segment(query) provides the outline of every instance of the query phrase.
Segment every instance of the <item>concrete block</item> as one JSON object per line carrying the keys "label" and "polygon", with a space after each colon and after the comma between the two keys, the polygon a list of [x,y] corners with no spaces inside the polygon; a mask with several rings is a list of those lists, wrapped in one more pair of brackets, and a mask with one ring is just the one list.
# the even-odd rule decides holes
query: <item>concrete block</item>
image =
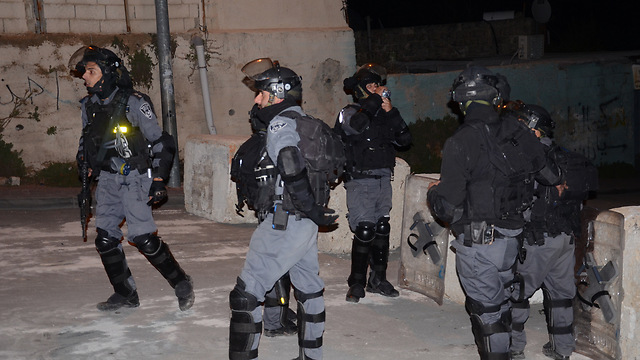
{"label": "concrete block", "polygon": [[97,5],[75,5],[75,18],[79,19],[98,20],[102,20],[106,18],[106,13],[105,6],[101,5]]}
{"label": "concrete block", "polygon": [[153,20],[155,21],[156,12],[154,11],[156,10],[154,5],[135,5],[134,8],[133,17],[138,20]]}
{"label": "concrete block", "polygon": [[[96,28],[96,21],[94,20],[85,19],[81,19],[75,18],[77,19],[72,19],[69,21],[70,31],[72,33],[78,33],[76,34],[86,33],[87,28],[88,29],[92,29]],[[106,32],[109,33],[111,32]]]}
{"label": "concrete block", "polygon": [[29,31],[26,21],[23,19],[1,19],[2,29],[3,33],[12,34],[24,33]]}
{"label": "concrete block", "polygon": [[[75,31],[71,31],[71,27],[69,19],[47,19],[46,24],[48,33],[69,33],[69,32],[73,33]],[[78,32],[82,32],[82,29],[78,28]]]}
{"label": "concrete block", "polygon": [[124,6],[120,5],[106,5],[105,7],[105,11],[106,19],[112,20],[116,20],[120,22],[125,23],[125,10]]}
{"label": "concrete block", "polygon": [[221,223],[245,223],[258,222],[252,212],[245,208],[245,216],[241,217],[235,213],[235,206],[237,199],[234,183],[230,180],[230,168],[231,160],[237,149],[248,138],[240,136],[208,135],[193,135],[188,137],[184,152],[184,182],[183,186],[185,199],[185,208],[187,212]]}
{"label": "concrete block", "polygon": [[126,23],[123,19],[120,19],[116,20],[103,20],[99,22],[100,25],[100,29],[101,33],[113,33],[111,34],[125,33],[126,31]]}
{"label": "concrete block", "polygon": [[[331,192],[329,204],[329,208],[333,209],[339,217],[338,220],[338,228],[330,232],[320,232],[318,236],[318,246],[320,251],[331,253],[350,253],[353,236],[347,222],[346,191],[343,185],[339,185]],[[402,159],[396,157],[396,165],[394,171],[394,178],[392,181],[392,208],[390,214],[390,225],[391,229],[390,240],[390,248],[393,249],[400,247],[401,240],[402,218],[406,180],[410,172],[410,166]]]}
{"label": "concrete block", "polygon": [[[607,322],[599,308],[589,306],[578,301],[574,305],[574,333],[576,340],[576,352],[594,359],[612,360],[623,359],[638,359],[637,338],[630,344],[633,349],[626,348],[627,354],[623,353],[621,347],[624,338],[634,337],[634,330],[637,325],[637,320],[634,316],[635,312],[632,308],[628,314],[630,318],[620,317],[620,310],[624,298],[627,305],[625,291],[638,294],[638,290],[623,285],[624,271],[623,266],[628,260],[636,268],[627,268],[633,275],[637,276],[638,256],[634,260],[627,257],[625,243],[630,239],[625,239],[626,218],[619,212],[613,211],[601,211],[587,228],[589,233],[588,237],[593,243],[593,256],[598,268],[602,267],[610,261],[614,262],[619,272],[617,277],[605,285],[604,289],[609,292],[611,302],[614,308],[618,310],[612,322]],[[623,322],[630,332],[624,333],[621,326]],[[635,353],[637,356],[630,356],[629,353]],[[638,283],[636,279],[630,285]],[[638,296],[634,305],[638,305]]]}
{"label": "concrete block", "polygon": [[0,18],[7,19],[25,19],[25,5],[21,2],[2,2],[2,13],[0,14]]}
{"label": "concrete block", "polygon": [[635,206],[612,209],[624,216],[624,244],[621,248],[621,264],[620,271],[622,293],[618,295],[621,297],[620,318],[620,334],[619,343],[621,359],[640,359],[640,347],[637,346],[640,341],[640,278],[639,274],[640,264],[640,207]]}
{"label": "concrete block", "polygon": [[47,18],[47,23],[51,19],[68,19],[70,16],[70,14],[75,14],[75,6],[68,4],[51,4],[46,6]]}
{"label": "concrete block", "polygon": [[147,19],[139,20],[131,19],[130,21],[131,33],[157,33],[157,25],[154,18],[152,19]]}

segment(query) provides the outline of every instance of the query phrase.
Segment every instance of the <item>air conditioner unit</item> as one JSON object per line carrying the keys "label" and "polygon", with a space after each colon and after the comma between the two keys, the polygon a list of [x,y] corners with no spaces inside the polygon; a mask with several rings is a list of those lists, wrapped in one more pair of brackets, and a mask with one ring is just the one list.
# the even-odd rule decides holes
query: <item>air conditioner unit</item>
{"label": "air conditioner unit", "polygon": [[521,59],[528,59],[528,60],[541,58],[544,54],[544,35],[522,35],[518,37],[518,57]]}

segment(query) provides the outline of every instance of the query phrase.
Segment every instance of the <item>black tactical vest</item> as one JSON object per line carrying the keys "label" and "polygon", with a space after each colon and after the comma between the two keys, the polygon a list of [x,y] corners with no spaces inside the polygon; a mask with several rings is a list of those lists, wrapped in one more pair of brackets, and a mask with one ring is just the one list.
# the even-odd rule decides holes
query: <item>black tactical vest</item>
{"label": "black tactical vest", "polygon": [[[386,112],[380,111],[375,115],[370,117],[370,124],[362,133],[355,136],[343,136],[346,146],[347,165],[346,169],[352,178],[358,178],[358,173],[362,171],[375,169],[388,168],[393,169],[395,165],[396,150],[392,142],[394,139],[394,130],[389,124],[386,118]],[[360,110],[360,104],[351,104],[346,107],[343,115],[350,117]],[[337,129],[340,133],[344,130]]]}
{"label": "black tactical vest", "polygon": [[89,162],[92,169],[98,169],[113,172],[110,164],[113,157],[122,159],[130,164],[132,168],[137,168],[140,172],[150,166],[149,145],[139,128],[132,125],[126,117],[128,99],[131,93],[125,90],[120,90],[111,102],[105,105],[89,101],[86,106],[86,111],[88,122],[84,130],[84,145],[87,149]]}

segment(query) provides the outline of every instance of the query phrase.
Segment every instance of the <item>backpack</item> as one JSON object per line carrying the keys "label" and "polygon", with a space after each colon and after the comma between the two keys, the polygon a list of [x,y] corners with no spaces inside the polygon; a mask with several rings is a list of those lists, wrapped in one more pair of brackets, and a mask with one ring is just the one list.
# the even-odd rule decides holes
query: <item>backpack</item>
{"label": "backpack", "polygon": [[530,206],[533,198],[533,174],[545,167],[545,158],[544,147],[527,126],[511,116],[503,115],[495,128],[489,129],[488,125],[474,123],[468,124],[480,132],[488,152],[489,160],[494,167],[508,180],[507,186],[494,186],[496,199],[494,211],[497,218],[506,218],[510,215],[524,211]]}
{"label": "backpack", "polygon": [[[303,115],[294,111],[285,111],[279,115],[297,120],[296,130],[301,140],[297,145],[303,156],[316,201],[323,206],[327,203],[331,184],[336,183],[342,174],[346,160],[343,143],[338,135],[334,133],[330,127],[321,120],[309,115]],[[236,183],[238,202],[236,206],[236,212],[240,215],[245,202],[251,210],[262,211],[272,206],[276,179],[279,172],[266,152],[266,132],[256,132],[236,150],[232,160],[230,173],[232,181]]]}
{"label": "backpack", "polygon": [[597,190],[599,185],[598,182],[598,171],[596,166],[588,159],[584,155],[556,145],[550,151],[550,155],[561,170],[564,179],[568,188],[565,190],[562,198],[568,200],[585,200],[589,197],[589,193]]}
{"label": "backpack", "polygon": [[321,120],[309,115],[303,115],[294,111],[285,111],[280,115],[295,119],[297,124],[296,128],[300,138],[298,146],[305,160],[308,172],[322,173],[328,183],[335,183],[342,175],[346,161],[344,145],[339,135],[334,132],[331,127]]}
{"label": "backpack", "polygon": [[266,185],[275,184],[277,172],[266,152],[266,134],[263,130],[255,133],[240,146],[232,158],[230,172],[231,180],[235,182],[238,201],[236,205],[236,214],[241,215],[245,202],[250,210],[261,210],[266,206],[271,206],[272,200],[268,195],[265,200],[265,191],[260,190]]}

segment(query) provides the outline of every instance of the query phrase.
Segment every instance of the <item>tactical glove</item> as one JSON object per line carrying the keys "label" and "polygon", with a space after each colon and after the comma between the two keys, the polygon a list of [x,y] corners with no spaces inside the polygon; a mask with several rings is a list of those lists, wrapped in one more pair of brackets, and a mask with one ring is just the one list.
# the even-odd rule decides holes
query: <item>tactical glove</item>
{"label": "tactical glove", "polygon": [[329,215],[336,212],[332,209],[327,208],[314,204],[314,206],[309,210],[304,213],[317,225],[320,226],[329,226],[334,224],[338,217],[338,215]]}
{"label": "tactical glove", "polygon": [[149,193],[150,200],[146,204],[150,206],[156,204],[157,204],[163,201],[167,198],[167,192],[166,187],[163,181],[158,180],[154,180],[151,185]]}

